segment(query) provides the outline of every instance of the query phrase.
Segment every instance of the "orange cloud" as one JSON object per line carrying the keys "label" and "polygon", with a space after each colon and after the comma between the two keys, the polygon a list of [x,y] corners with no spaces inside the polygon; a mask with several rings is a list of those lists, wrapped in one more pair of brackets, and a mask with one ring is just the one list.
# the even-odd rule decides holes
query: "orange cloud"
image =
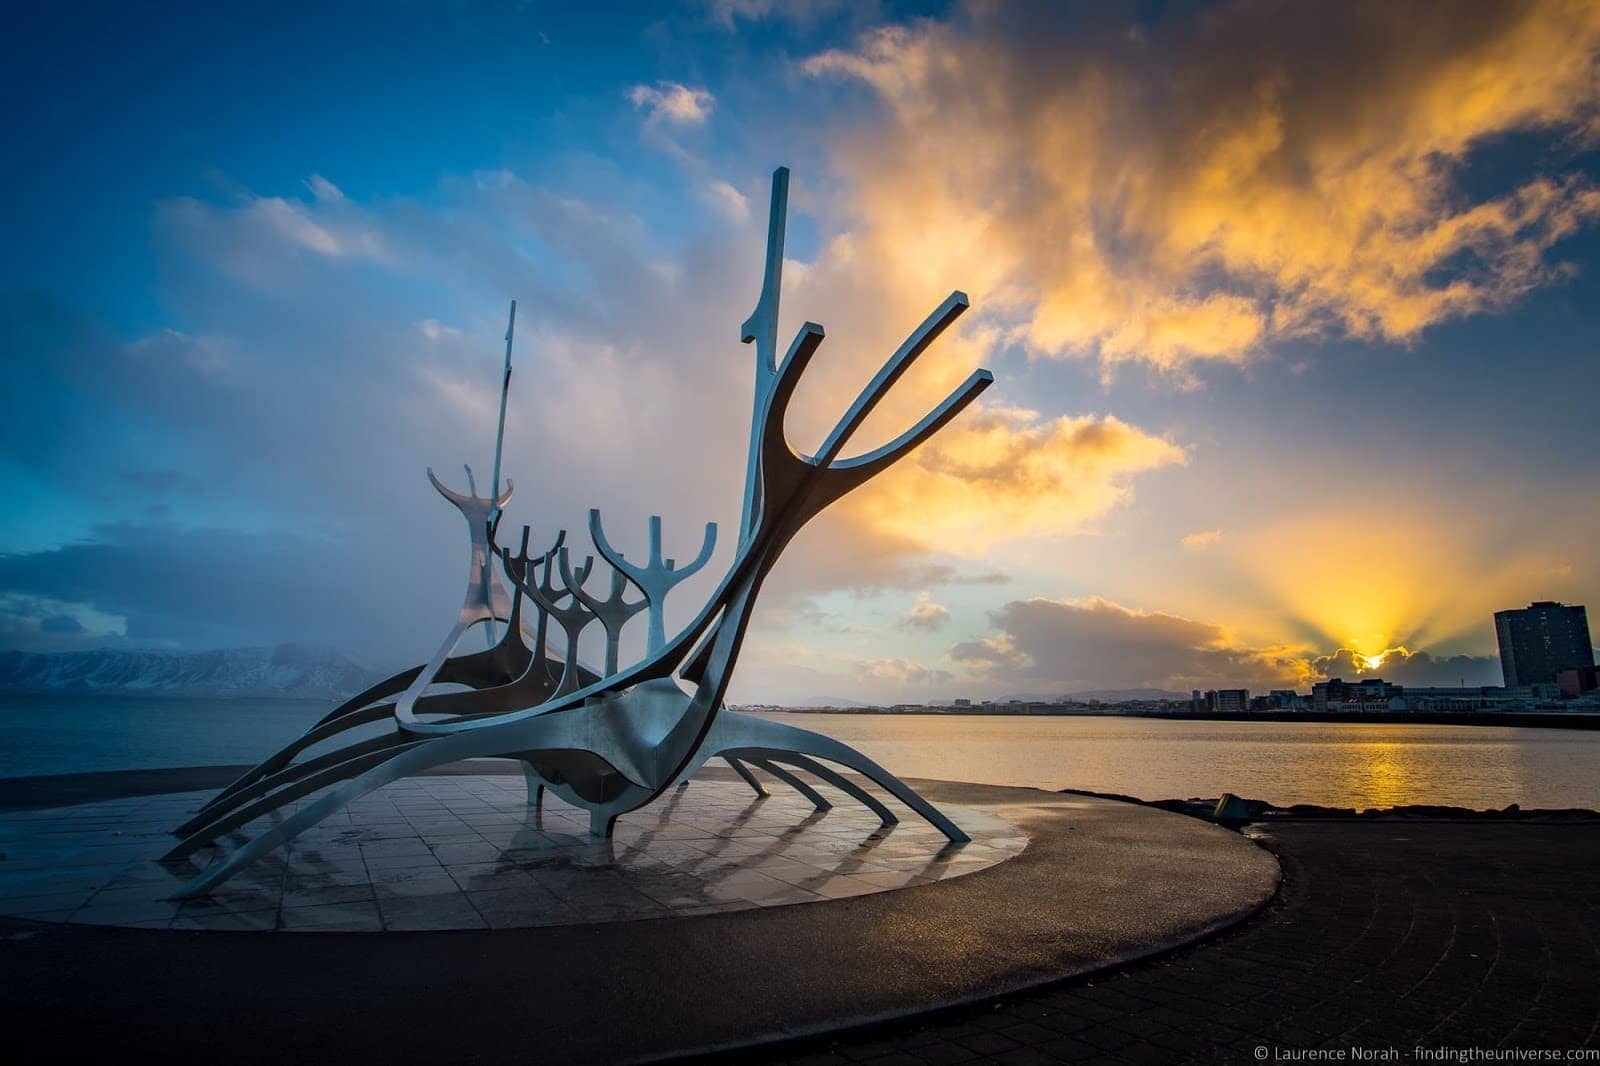
{"label": "orange cloud", "polygon": [[849,505],[850,515],[876,531],[948,552],[979,553],[994,542],[1036,534],[1079,530],[1128,498],[1133,475],[1188,461],[1182,448],[1109,415],[1043,419],[1034,411],[989,407],[967,412]]}
{"label": "orange cloud", "polygon": [[1578,176],[1526,175],[1505,191],[1472,199],[1457,180],[1478,150],[1521,130],[1586,139],[1600,131],[1600,5],[1553,0],[1518,5],[1231,5],[1197,14],[1167,16],[1147,29],[1007,5],[974,5],[951,19],[877,29],[852,49],[823,53],[806,62],[809,73],[865,82],[884,104],[882,115],[845,148],[841,165],[854,192],[859,232],[905,278],[962,276],[979,302],[1009,312],[1019,337],[1043,355],[1093,355],[1107,367],[1137,361],[1183,376],[1196,361],[1242,361],[1276,338],[1332,334],[1406,342],[1434,323],[1497,308],[1562,274],[1548,254],[1558,241],[1600,217],[1600,189]]}

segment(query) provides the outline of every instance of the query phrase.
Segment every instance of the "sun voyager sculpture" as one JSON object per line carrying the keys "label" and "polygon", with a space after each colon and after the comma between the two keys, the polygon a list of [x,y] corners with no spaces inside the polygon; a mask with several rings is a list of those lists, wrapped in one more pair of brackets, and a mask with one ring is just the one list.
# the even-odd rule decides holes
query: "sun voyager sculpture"
{"label": "sun voyager sculpture", "polygon": [[[857,772],[959,843],[968,836],[925,799],[863,754],[822,734],[726,709],[723,702],[759,591],[784,548],[810,519],[911,452],[967,407],[994,379],[980,369],[914,426],[878,449],[841,459],[848,440],[907,369],[969,305],[964,293],[954,292],[916,328],[851,404],[813,456],[794,450],[783,428],[792,394],[824,337],[822,326],[806,322],[778,363],[777,328],[787,208],[788,170],[774,172],[764,277],[756,310],[742,326],[741,340],[756,348],[755,388],[745,487],[737,548],[725,576],[691,622],[670,638],[665,631],[664,602],[669,590],[707,565],[716,542],[716,525],[708,523],[698,555],[684,567],[662,556],[661,519],[650,518],[648,560],[629,559],[611,545],[597,511],[589,511],[589,536],[611,573],[604,597],[590,583],[594,557],[575,567],[564,530],[545,553],[529,555],[527,526],[515,551],[496,543],[501,510],[513,494],[512,482],[499,494],[499,451],[491,495],[479,497],[469,468],[467,494],[452,491],[428,470],[434,488],[464,514],[472,541],[467,593],[454,625],[430,661],[380,682],[327,714],[304,734],[230,784],[173,834],[181,839],[164,858],[177,863],[261,820],[254,836],[217,857],[177,893],[178,899],[200,896],[360,797],[390,782],[459,760],[488,757],[514,758],[523,765],[532,806],[548,791],[589,812],[591,836],[609,837],[618,816],[647,805],[718,757],[728,762],[761,795],[765,791],[748,767],[759,767],[824,809],[828,803],[801,774],[825,782],[870,808],[886,825],[898,819],[882,800],[834,766]],[[622,629],[642,611],[649,626],[642,660],[619,669],[618,650]],[[596,671],[579,661],[579,638],[596,621],[606,634],[604,667]],[[467,630],[487,625],[492,646],[475,654],[455,654]],[[304,758],[306,752],[362,727],[385,723],[393,727]],[[509,595],[496,572],[496,561],[512,587]],[[456,691],[429,692],[448,682]]]}

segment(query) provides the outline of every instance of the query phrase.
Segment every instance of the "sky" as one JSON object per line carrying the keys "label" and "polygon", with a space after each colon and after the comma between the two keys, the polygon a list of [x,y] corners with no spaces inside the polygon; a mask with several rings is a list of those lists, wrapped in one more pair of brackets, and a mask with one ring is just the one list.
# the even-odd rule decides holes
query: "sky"
{"label": "sky", "polygon": [[730,561],[742,490],[754,353],[738,339],[760,287],[771,171],[792,168],[781,338],[814,320],[828,331],[787,427],[796,447],[812,448],[897,343],[954,289],[973,302],[853,442],[863,450],[895,436],[980,365],[997,378],[983,400],[897,468],[838,504],[797,539],[767,584],[730,697],[734,702],[914,702],[1120,688],[1300,687],[1330,675],[1423,684],[1499,683],[1491,612],[1541,599],[1600,603],[1594,374],[1600,329],[1600,8],[1590,2],[895,4],[714,0],[602,10],[562,4],[9,5],[5,16],[0,290],[0,647],[38,651],[324,643],[377,670],[424,661],[455,617],[468,563],[460,516],[427,486],[425,467],[461,489],[464,463],[489,479],[508,301],[519,310],[504,466],[517,488],[506,522],[580,543],[591,505],[624,552],[662,515],[668,555],[693,556],[708,519],[723,531],[713,563],[668,601],[668,625],[691,618]]}

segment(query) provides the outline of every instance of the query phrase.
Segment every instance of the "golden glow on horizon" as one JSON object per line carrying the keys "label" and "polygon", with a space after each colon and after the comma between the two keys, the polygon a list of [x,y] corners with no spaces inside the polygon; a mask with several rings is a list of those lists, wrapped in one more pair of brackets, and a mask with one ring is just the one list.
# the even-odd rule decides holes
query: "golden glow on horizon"
{"label": "golden glow on horizon", "polygon": [[1472,636],[1480,646],[1492,647],[1491,611],[1519,599],[1541,568],[1535,557],[1494,556],[1472,531],[1394,506],[1374,505],[1382,520],[1353,521],[1344,513],[1317,511],[1229,536],[1228,555],[1211,555],[1240,569],[1226,583],[1269,607],[1244,622],[1250,638],[1283,640],[1288,625],[1306,649],[1322,655],[1342,647],[1350,651],[1355,662],[1376,672],[1394,656],[1437,646],[1441,642]]}
{"label": "golden glow on horizon", "polygon": [[1258,579],[1295,616],[1322,634],[1322,647],[1344,645],[1375,668],[1395,643],[1414,641],[1412,627],[1444,608],[1433,592],[1449,586],[1440,580],[1438,546],[1429,544],[1432,532],[1392,522],[1374,526],[1355,525],[1331,516],[1316,516],[1265,532],[1247,558]]}

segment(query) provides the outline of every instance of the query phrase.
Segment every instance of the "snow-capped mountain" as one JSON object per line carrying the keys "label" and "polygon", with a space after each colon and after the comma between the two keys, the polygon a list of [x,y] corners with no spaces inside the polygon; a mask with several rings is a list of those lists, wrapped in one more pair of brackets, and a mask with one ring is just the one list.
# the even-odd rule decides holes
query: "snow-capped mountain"
{"label": "snow-capped mountain", "polygon": [[340,698],[359,692],[380,678],[331,649],[314,645],[284,644],[275,647],[230,649],[200,652],[96,650],[49,654],[12,651],[0,652],[0,692],[75,692],[157,696],[226,698],[231,697]]}

